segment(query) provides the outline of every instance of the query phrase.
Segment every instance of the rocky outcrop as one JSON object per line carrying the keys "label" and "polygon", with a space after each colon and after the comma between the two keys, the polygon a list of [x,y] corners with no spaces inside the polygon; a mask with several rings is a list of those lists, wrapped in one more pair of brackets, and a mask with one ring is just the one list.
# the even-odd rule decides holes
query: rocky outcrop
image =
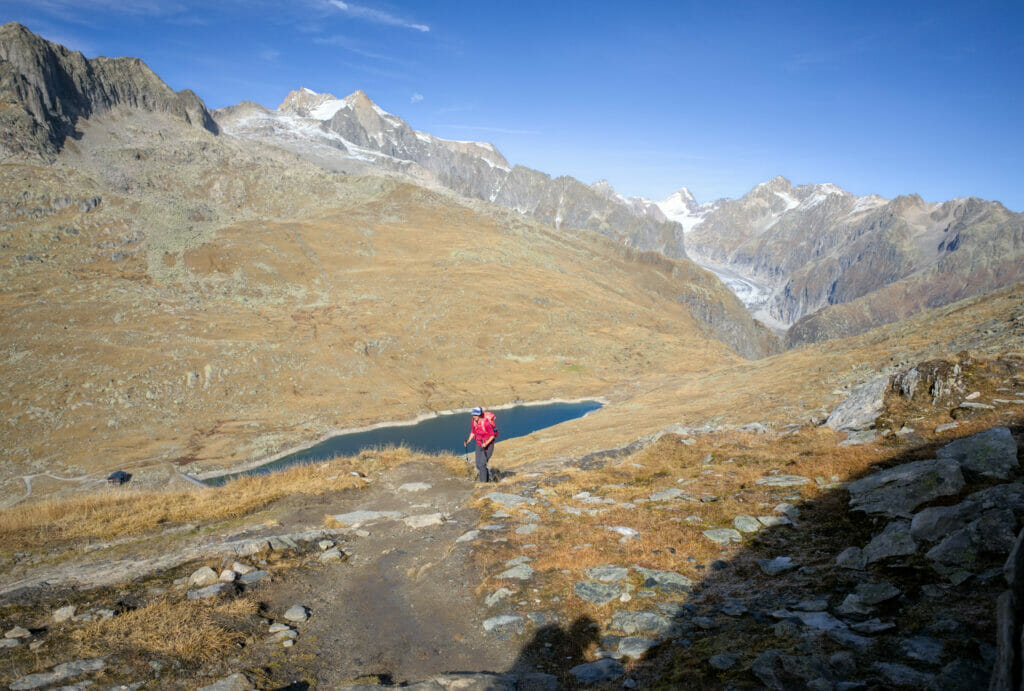
{"label": "rocky outcrop", "polygon": [[192,125],[216,133],[219,129],[202,101],[191,91],[174,92],[138,58],[104,58],[86,59],[83,55],[42,39],[20,24],[12,22],[0,27],[0,153],[6,157],[24,156],[50,158],[60,151],[68,137],[75,137],[77,122],[120,106],[172,114]]}

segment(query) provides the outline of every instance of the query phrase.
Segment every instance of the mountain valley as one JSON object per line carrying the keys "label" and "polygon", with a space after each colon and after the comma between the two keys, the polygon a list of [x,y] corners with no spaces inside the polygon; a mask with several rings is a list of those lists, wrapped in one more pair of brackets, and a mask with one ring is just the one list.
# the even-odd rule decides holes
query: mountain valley
{"label": "mountain valley", "polygon": [[[833,185],[794,185],[780,176],[738,198],[699,204],[686,187],[660,203],[513,164],[491,144],[445,140],[415,129],[358,91],[342,99],[300,88],[273,110],[249,101],[211,112],[192,91],[173,91],[138,58],[85,58],[12,23],[0,27],[0,439],[0,682],[11,689],[99,687],[153,689],[439,688],[444,689],[621,688],[973,688],[1009,673],[1021,626],[1010,606],[1022,580],[1010,554],[1024,554],[1024,471],[1024,216],[987,200],[856,197]],[[583,417],[497,444],[498,483],[473,483],[466,459],[388,447],[207,488],[196,478],[254,466],[349,429],[483,406],[596,397],[606,405]],[[107,483],[113,471],[131,473],[126,485]]]}

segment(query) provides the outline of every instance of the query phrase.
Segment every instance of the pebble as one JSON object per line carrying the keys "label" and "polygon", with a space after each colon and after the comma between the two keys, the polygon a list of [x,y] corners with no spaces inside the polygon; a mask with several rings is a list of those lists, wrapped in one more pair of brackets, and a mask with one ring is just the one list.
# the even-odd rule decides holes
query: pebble
{"label": "pebble", "polygon": [[234,582],[237,578],[238,574],[234,571],[230,569],[224,569],[219,575],[218,581],[228,583]]}
{"label": "pebble", "polygon": [[283,631],[292,630],[291,626],[280,622],[274,622],[269,628],[269,633],[274,634]]}
{"label": "pebble", "polygon": [[236,561],[231,565],[231,570],[240,576],[243,576],[247,574],[251,573],[256,570],[255,568],[246,564]]}
{"label": "pebble", "polygon": [[305,606],[299,605],[292,605],[284,614],[284,618],[290,621],[297,622],[305,622],[309,617],[309,611]]}
{"label": "pebble", "polygon": [[329,549],[334,546],[334,541],[330,540],[322,540],[318,542],[318,546],[321,551],[325,551]]}
{"label": "pebble", "polygon": [[0,649],[12,648],[17,647],[20,645],[19,639],[11,639],[5,638],[0,640]]}
{"label": "pebble", "polygon": [[217,582],[215,584],[202,588],[194,590],[189,590],[186,595],[188,600],[196,600],[205,599],[218,596],[226,592],[230,586],[226,583]]}
{"label": "pebble", "polygon": [[456,543],[468,542],[476,539],[480,534],[480,530],[470,530],[462,535],[456,539]]}
{"label": "pebble", "polygon": [[51,615],[51,619],[56,623],[61,623],[70,619],[74,616],[76,607],[73,605],[69,605],[55,610]]}
{"label": "pebble", "polygon": [[19,639],[31,636],[31,632],[27,629],[21,626],[16,626],[5,632],[4,637],[8,639]]}

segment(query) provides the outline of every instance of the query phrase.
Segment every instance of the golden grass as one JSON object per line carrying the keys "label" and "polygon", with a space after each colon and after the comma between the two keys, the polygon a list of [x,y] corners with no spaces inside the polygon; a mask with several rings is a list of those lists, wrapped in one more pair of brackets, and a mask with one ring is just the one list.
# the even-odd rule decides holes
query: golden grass
{"label": "golden grass", "polygon": [[239,647],[246,639],[244,631],[258,613],[258,602],[245,597],[215,602],[160,600],[109,619],[96,620],[70,632],[70,639],[79,649],[79,654],[87,656],[126,655],[145,657],[164,656],[191,662],[212,663]]}
{"label": "golden grass", "polygon": [[207,487],[178,491],[151,491],[120,488],[67,499],[47,501],[0,511],[0,550],[25,550],[91,539],[103,540],[145,534],[155,530],[185,523],[221,520],[245,516],[289,495],[315,495],[361,487],[366,484],[359,475],[402,464],[421,457],[407,448],[394,447],[364,451],[356,457],[343,457],[320,463],[295,466],[268,474],[245,476],[233,480],[220,487]]}

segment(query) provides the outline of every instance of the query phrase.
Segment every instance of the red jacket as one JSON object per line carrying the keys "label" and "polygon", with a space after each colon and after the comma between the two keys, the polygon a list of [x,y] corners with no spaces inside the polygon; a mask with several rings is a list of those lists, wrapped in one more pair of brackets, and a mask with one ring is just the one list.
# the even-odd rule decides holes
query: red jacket
{"label": "red jacket", "polygon": [[483,446],[491,437],[495,435],[495,427],[493,423],[485,417],[481,417],[472,419],[471,426],[471,430],[478,446]]}

